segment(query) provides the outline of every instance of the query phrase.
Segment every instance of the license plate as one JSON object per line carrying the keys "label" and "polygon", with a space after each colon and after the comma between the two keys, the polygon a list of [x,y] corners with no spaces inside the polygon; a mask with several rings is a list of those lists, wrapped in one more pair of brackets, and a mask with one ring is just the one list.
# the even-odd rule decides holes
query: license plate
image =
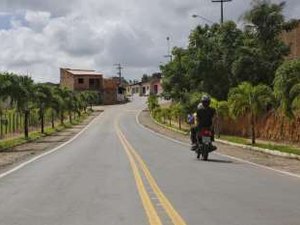
{"label": "license plate", "polygon": [[203,136],[202,138],[202,142],[206,144],[212,143],[211,142],[211,137]]}

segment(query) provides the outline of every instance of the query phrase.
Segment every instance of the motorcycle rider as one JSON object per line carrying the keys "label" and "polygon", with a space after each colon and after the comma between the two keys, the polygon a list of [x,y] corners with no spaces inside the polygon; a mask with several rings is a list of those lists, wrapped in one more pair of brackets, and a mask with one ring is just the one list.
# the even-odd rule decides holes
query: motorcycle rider
{"label": "motorcycle rider", "polygon": [[[198,105],[197,110],[196,116],[197,122],[197,127],[191,129],[191,136],[192,146],[191,150],[193,151],[197,149],[197,132],[198,132],[204,128],[207,128],[211,130],[213,134],[212,137],[212,141],[214,141],[214,131],[213,127],[214,121],[214,117],[216,113],[216,110],[212,107],[210,105],[210,101],[211,103],[210,97],[206,95],[204,95],[203,97],[202,95],[201,103]],[[217,149],[216,148],[216,147],[212,145],[212,151]]]}

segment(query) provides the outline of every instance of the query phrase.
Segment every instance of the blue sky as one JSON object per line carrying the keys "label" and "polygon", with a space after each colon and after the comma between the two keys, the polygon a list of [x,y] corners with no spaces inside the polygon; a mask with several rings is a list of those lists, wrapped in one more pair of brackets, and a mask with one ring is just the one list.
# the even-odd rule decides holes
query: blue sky
{"label": "blue sky", "polygon": [[13,16],[9,14],[7,14],[3,13],[5,14],[0,14],[0,29],[10,29],[11,27],[11,20]]}

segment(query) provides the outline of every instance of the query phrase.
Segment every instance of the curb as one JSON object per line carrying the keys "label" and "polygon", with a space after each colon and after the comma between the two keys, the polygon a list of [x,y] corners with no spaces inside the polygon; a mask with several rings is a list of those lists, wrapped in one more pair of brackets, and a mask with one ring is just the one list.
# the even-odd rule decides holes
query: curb
{"label": "curb", "polygon": [[235,143],[218,139],[216,141],[220,143],[237,147],[240,147],[246,149],[251,150],[268,154],[276,156],[284,157],[287,158],[300,160],[300,156],[292,153],[287,153],[274,150],[268,149],[252,146],[251,146],[240,144]]}
{"label": "curb", "polygon": [[[287,153],[274,150],[268,149],[252,146],[245,145],[227,141],[219,139],[216,139],[216,142],[232,146],[238,147],[249,150],[265,153],[270,155],[282,157],[291,159],[295,159],[300,160],[300,155],[298,155],[291,153]],[[153,117],[150,112],[150,116],[153,121],[158,125],[165,128],[181,134],[186,135],[189,133],[179,130],[175,128],[170,127],[163,124],[162,124],[153,118]]]}

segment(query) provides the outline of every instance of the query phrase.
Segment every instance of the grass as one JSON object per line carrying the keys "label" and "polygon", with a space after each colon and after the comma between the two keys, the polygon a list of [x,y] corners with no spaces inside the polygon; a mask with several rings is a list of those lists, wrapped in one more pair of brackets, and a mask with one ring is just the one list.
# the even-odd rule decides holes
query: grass
{"label": "grass", "polygon": [[231,136],[223,135],[220,138],[220,139],[235,143],[239,144],[243,144],[246,145],[250,144],[248,140],[245,138],[235,136]]}
{"label": "grass", "polygon": [[253,145],[250,143],[249,139],[241,137],[234,136],[230,136],[222,135],[220,139],[235,143],[240,144],[257,147],[266,149],[273,150],[286,153],[291,153],[293,154],[300,155],[300,149],[296,147],[288,145],[275,144],[269,143],[259,143],[259,140],[257,140],[257,143]]}
{"label": "grass", "polygon": [[261,148],[271,149],[269,150],[274,150],[286,153],[290,153],[298,155],[300,155],[300,149],[292,146],[284,145],[280,145],[266,144],[258,143],[254,145]]}
{"label": "grass", "polygon": [[42,133],[38,131],[34,131],[29,133],[29,137],[30,138],[26,139],[22,136],[20,136],[8,139],[0,140],[0,151],[4,151],[13,147],[26,143],[31,142],[43,137],[48,136],[61,131],[65,129],[70,128],[81,123],[85,119],[87,118],[88,114],[83,114],[80,119],[76,119],[71,122],[73,123],[68,122],[63,125],[58,125],[58,126],[54,128],[48,127],[45,128],[45,132],[43,135]]}
{"label": "grass", "polygon": [[[293,146],[277,144],[267,143],[259,143],[259,140],[257,140],[257,143],[253,145],[251,143],[249,139],[242,137],[234,136],[222,135],[220,139],[223,140],[225,140],[234,143],[251,146],[277,151],[285,153],[290,153],[298,155],[300,155],[300,148],[299,148]],[[163,121],[157,121],[159,120],[155,119],[157,122],[165,126],[172,128],[174,128],[179,131],[178,126],[178,124],[175,125],[174,122],[171,127],[168,122],[166,123],[161,122]],[[188,130],[184,129],[180,130],[183,131],[188,132]]]}

